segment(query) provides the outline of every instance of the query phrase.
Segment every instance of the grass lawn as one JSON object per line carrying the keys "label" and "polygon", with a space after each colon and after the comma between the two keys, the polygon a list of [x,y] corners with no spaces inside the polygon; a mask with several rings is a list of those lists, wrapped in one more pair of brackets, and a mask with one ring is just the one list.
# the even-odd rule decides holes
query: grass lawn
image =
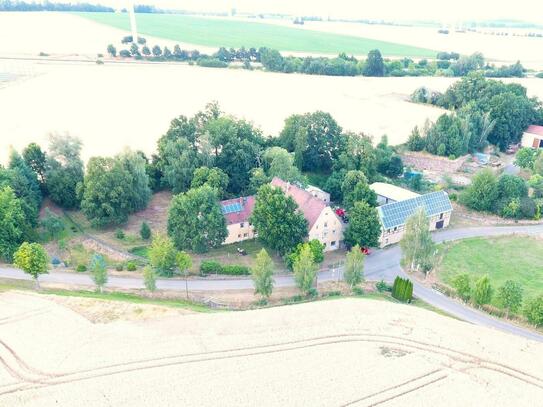
{"label": "grass lawn", "polygon": [[[441,280],[450,285],[454,276],[463,273],[468,273],[471,277],[473,282],[481,276],[488,274],[495,289],[501,286],[507,280],[513,280],[521,284],[524,289],[524,299],[532,298],[543,293],[543,241],[531,237],[517,236],[507,236],[492,238],[476,238],[463,240],[452,244],[449,248],[445,248],[446,252],[438,271],[438,276]],[[497,305],[494,299],[493,304]]]}
{"label": "grass lawn", "polygon": [[[299,29],[271,24],[256,22],[222,19],[217,19],[171,14],[137,14],[138,33],[171,40],[210,47],[231,47],[238,48],[242,46],[248,47],[268,47],[283,51],[294,51],[324,54],[337,54],[341,52],[357,55],[367,54],[371,49],[379,49],[384,56],[435,57],[436,51],[400,44],[352,36]],[[129,18],[127,13],[77,13],[76,14],[113,27],[129,31]],[[111,38],[112,42],[119,39]]]}

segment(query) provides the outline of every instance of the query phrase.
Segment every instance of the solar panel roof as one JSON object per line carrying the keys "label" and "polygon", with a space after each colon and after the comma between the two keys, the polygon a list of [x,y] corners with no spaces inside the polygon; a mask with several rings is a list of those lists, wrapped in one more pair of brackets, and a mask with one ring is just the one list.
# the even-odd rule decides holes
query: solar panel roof
{"label": "solar panel roof", "polygon": [[446,192],[442,191],[438,191],[402,201],[392,203],[381,206],[377,208],[383,227],[387,229],[403,225],[406,223],[408,217],[412,215],[419,207],[423,207],[428,217],[452,211],[452,205]]}
{"label": "solar panel roof", "polygon": [[222,212],[223,214],[227,214],[236,212],[240,212],[242,211],[242,207],[240,203],[238,202],[234,203],[231,203],[226,205],[222,205]]}

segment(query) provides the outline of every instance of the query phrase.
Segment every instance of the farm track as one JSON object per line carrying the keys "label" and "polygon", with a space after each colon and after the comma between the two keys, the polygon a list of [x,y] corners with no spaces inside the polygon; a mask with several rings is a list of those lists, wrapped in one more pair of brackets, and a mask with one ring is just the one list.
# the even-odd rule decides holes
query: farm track
{"label": "farm track", "polygon": [[[504,364],[481,358],[468,353],[437,345],[392,335],[364,334],[339,334],[279,343],[214,351],[174,355],[115,364],[91,369],[87,369],[64,373],[55,373],[45,374],[27,381],[26,368],[24,363],[22,375],[13,365],[4,365],[12,375],[22,382],[15,386],[0,391],[0,396],[14,393],[110,376],[144,370],[173,366],[217,361],[285,352],[333,345],[360,342],[390,345],[444,356],[466,365],[470,369],[485,369],[494,371],[518,380],[524,383],[543,389],[543,379],[534,375]],[[423,383],[414,389],[406,390],[405,394],[444,379],[444,377]],[[424,378],[422,376],[409,380],[405,385]],[[364,400],[371,396],[367,396],[352,403]],[[394,385],[386,391],[395,389]],[[400,383],[397,388],[404,387]],[[379,401],[376,405],[385,401]]]}

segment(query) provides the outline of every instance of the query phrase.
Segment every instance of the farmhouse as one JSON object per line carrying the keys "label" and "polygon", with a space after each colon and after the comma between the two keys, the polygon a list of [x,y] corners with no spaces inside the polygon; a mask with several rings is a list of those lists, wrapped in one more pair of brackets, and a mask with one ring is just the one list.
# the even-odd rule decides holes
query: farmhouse
{"label": "farmhouse", "polygon": [[[335,250],[340,247],[343,239],[343,222],[323,199],[326,195],[319,194],[315,197],[312,192],[303,189],[293,184],[284,181],[278,178],[271,180],[271,185],[282,189],[286,195],[292,197],[308,222],[308,235],[310,240],[316,239],[325,245],[325,251]],[[249,220],[255,204],[255,196],[250,196],[222,201],[220,204],[227,223],[228,235],[223,244],[229,244],[251,239],[257,237],[257,233]]]}
{"label": "farmhouse", "polygon": [[227,239],[222,244],[229,244],[255,238],[256,234],[254,228],[249,221],[249,218],[253,210],[255,202],[255,196],[250,196],[227,200],[220,202],[222,212],[225,217],[228,233]]}
{"label": "farmhouse", "polygon": [[376,194],[378,203],[380,205],[401,201],[412,198],[418,197],[420,195],[411,191],[391,184],[379,182],[376,182],[370,185],[370,187]]}
{"label": "farmhouse", "polygon": [[531,125],[527,129],[523,134],[522,141],[522,146],[524,147],[543,148],[543,126]]}
{"label": "farmhouse", "polygon": [[439,191],[379,206],[377,209],[381,225],[380,247],[384,247],[388,245],[398,243],[404,234],[406,221],[420,207],[424,208],[428,218],[429,231],[446,228],[449,224],[452,211],[452,206],[447,193],[443,191]]}

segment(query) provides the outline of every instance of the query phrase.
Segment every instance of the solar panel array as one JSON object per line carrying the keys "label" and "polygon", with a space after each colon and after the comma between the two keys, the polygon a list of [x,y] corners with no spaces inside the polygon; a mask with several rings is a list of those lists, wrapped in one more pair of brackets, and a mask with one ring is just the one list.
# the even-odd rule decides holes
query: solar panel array
{"label": "solar panel array", "polygon": [[240,203],[238,202],[234,202],[236,203],[225,204],[227,205],[222,205],[222,213],[224,214],[228,214],[242,211],[242,207]]}
{"label": "solar panel array", "polygon": [[378,208],[378,211],[384,228],[388,229],[399,226],[404,225],[408,217],[410,216],[420,207],[424,208],[428,217],[451,211],[452,211],[452,206],[448,196],[444,191],[440,191],[427,194],[406,200],[392,203],[384,205]]}

